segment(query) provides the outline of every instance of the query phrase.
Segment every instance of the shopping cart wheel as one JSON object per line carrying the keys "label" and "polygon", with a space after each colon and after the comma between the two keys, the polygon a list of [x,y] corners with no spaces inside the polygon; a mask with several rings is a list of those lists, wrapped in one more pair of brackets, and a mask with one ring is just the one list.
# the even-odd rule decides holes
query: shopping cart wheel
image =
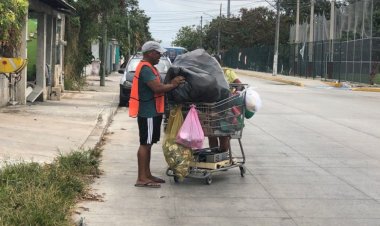
{"label": "shopping cart wheel", "polygon": [[243,166],[239,166],[241,175],[241,177],[245,177],[244,176],[246,172],[245,167]]}
{"label": "shopping cart wheel", "polygon": [[212,177],[210,176],[209,176],[205,178],[205,181],[207,185],[211,185],[212,181]]}
{"label": "shopping cart wheel", "polygon": [[179,179],[177,175],[176,177],[174,174],[174,181],[175,183],[179,183]]}

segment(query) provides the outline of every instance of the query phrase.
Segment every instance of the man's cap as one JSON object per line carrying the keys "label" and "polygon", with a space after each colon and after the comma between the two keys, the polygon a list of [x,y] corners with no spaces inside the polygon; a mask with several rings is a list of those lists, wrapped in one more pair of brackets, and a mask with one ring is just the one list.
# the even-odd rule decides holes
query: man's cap
{"label": "man's cap", "polygon": [[158,42],[153,41],[149,41],[145,43],[144,43],[142,47],[142,51],[143,53],[154,50],[160,52],[161,54],[167,51],[165,50],[167,49],[162,48]]}

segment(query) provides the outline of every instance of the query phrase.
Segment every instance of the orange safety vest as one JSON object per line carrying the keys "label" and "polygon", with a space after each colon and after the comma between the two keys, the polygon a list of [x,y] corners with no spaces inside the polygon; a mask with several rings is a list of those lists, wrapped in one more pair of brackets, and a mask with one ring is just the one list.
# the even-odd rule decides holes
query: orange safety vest
{"label": "orange safety vest", "polygon": [[[139,108],[139,102],[140,102],[138,89],[139,85],[138,86],[139,81],[140,73],[143,66],[147,66],[152,70],[155,75],[158,82],[161,82],[160,76],[156,68],[152,66],[149,62],[144,61],[140,61],[136,69],[135,75],[133,79],[132,84],[131,92],[129,102],[129,116],[132,117],[136,117],[138,116]],[[154,94],[156,109],[157,113],[163,113],[164,111],[164,94],[162,93],[156,93]]]}

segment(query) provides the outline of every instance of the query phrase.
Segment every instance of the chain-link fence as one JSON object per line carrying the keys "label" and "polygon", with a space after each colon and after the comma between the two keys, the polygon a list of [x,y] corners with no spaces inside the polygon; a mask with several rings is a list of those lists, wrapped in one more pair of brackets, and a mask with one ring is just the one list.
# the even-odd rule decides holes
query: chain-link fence
{"label": "chain-link fence", "polygon": [[[380,23],[376,22],[380,19],[380,1],[368,0],[358,0],[354,3],[340,8],[335,8],[335,15],[332,21],[326,19],[325,15],[315,15],[312,27],[307,22],[299,26],[299,32],[298,43],[295,42],[296,25],[292,26],[289,38],[290,44],[280,46],[279,51],[278,72],[287,75],[295,75],[309,77],[318,77],[343,81],[348,81],[371,84],[376,83],[380,83],[380,74],[378,74],[380,65]],[[273,46],[261,46],[245,49],[232,49],[226,52],[223,57],[223,61],[226,66],[244,69],[266,72],[271,72],[273,63]]]}
{"label": "chain-link fence", "polygon": [[[250,48],[234,48],[229,50],[225,52],[222,56],[223,65],[228,67],[235,68],[265,72],[271,72],[273,64],[273,54],[274,50],[273,46],[257,46]],[[290,53],[291,53],[289,45],[279,45],[279,55],[278,62],[279,68],[278,72],[284,74],[288,74],[290,66]]]}

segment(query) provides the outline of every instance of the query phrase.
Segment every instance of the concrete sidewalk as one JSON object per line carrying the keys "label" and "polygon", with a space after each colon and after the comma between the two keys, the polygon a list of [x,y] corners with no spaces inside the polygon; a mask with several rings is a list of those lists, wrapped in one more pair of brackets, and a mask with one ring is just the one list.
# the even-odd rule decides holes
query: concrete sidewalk
{"label": "concrete sidewalk", "polygon": [[106,86],[99,87],[99,76],[87,76],[88,85],[81,92],[73,91],[66,91],[60,101],[52,101],[29,103],[25,105],[8,106],[0,109],[0,166],[6,162],[26,161],[43,162],[51,162],[60,152],[64,153],[81,148],[91,148],[95,146],[101,138],[111,119],[117,107],[119,89],[118,87],[120,75],[116,73],[112,73],[106,79]]}

